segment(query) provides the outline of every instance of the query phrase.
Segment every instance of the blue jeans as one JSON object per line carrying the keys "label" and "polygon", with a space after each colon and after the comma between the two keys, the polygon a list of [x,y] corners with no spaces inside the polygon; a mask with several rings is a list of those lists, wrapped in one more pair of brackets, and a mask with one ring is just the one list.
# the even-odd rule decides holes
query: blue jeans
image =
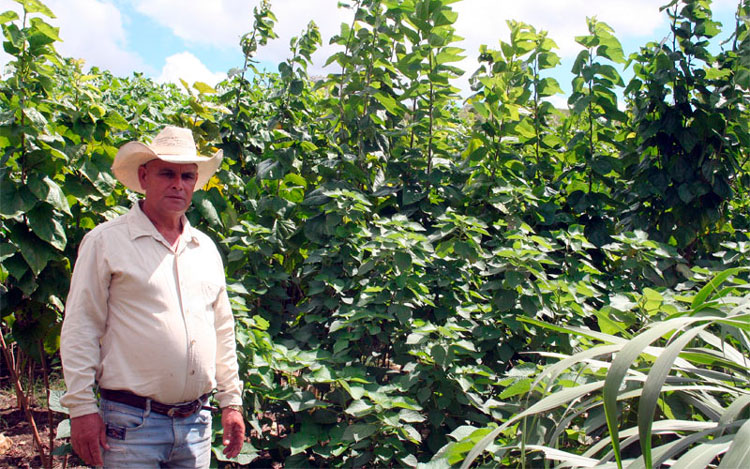
{"label": "blue jeans", "polygon": [[104,468],[156,468],[163,467],[186,468],[208,468],[211,460],[211,411],[203,409],[189,417],[175,418],[115,402],[103,399],[100,402],[100,411],[107,430],[107,441],[111,449],[103,453]]}

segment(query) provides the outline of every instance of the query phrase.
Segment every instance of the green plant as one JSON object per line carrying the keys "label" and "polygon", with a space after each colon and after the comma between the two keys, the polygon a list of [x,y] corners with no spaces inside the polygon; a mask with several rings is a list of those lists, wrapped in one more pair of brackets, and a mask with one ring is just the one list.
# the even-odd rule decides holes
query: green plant
{"label": "green plant", "polygon": [[[524,430],[517,443],[506,432],[503,447],[493,446],[495,454],[502,458],[511,450],[518,449],[525,453],[542,453],[545,459],[586,466],[616,461],[618,468],[628,461],[630,467],[654,467],[677,457],[676,464],[707,465],[720,456],[720,467],[735,467],[747,461],[746,451],[748,419],[744,417],[750,404],[750,364],[747,350],[750,313],[747,291],[746,267],[719,272],[692,295],[681,294],[678,301],[688,307],[677,311],[664,307],[660,318],[629,339],[588,329],[554,325],[530,319],[522,320],[546,328],[575,334],[587,338],[580,351],[569,356],[556,354],[561,360],[544,368],[530,386],[529,405],[497,428],[475,431],[459,443],[447,447],[440,456],[452,464],[464,460],[462,467],[468,467],[507,429],[522,422]],[[543,432],[543,437],[535,440],[533,427],[546,421],[551,420],[556,431]],[[569,438],[581,430],[585,442],[582,448]],[[605,425],[609,433],[599,435]]]}

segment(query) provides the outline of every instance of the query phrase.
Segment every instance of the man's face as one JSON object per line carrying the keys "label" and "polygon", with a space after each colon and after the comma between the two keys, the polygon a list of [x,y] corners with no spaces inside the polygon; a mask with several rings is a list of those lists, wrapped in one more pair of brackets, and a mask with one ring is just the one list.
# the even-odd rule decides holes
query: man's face
{"label": "man's face", "polygon": [[197,178],[197,164],[179,164],[166,162],[158,159],[154,159],[139,167],[138,174],[141,185],[145,192],[146,203],[162,213],[183,214],[189,207]]}

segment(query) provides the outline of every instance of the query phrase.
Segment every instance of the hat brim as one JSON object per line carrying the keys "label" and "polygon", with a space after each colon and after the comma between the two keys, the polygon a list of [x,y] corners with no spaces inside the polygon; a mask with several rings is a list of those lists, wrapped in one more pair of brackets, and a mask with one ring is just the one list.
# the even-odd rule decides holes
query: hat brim
{"label": "hat brim", "polygon": [[166,162],[178,164],[196,164],[198,168],[198,176],[196,181],[195,190],[201,190],[208,182],[218,169],[223,158],[223,151],[219,150],[211,157],[202,156],[197,154],[193,155],[172,155],[158,154],[146,145],[142,143],[133,141],[121,146],[118,151],[112,166],[113,175],[125,186],[138,193],[145,193],[138,178],[138,167],[154,159],[159,159]]}

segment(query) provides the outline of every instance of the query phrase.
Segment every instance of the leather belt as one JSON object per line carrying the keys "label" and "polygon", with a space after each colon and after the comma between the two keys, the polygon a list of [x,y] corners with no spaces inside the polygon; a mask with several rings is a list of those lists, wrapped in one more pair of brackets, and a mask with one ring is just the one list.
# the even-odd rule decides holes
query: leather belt
{"label": "leather belt", "polygon": [[146,409],[150,405],[150,410],[157,413],[171,417],[184,418],[192,415],[201,409],[209,396],[209,394],[205,394],[195,400],[190,402],[172,405],[161,403],[152,399],[134,394],[128,391],[118,390],[100,389],[100,394],[102,398],[112,401],[142,409]]}

